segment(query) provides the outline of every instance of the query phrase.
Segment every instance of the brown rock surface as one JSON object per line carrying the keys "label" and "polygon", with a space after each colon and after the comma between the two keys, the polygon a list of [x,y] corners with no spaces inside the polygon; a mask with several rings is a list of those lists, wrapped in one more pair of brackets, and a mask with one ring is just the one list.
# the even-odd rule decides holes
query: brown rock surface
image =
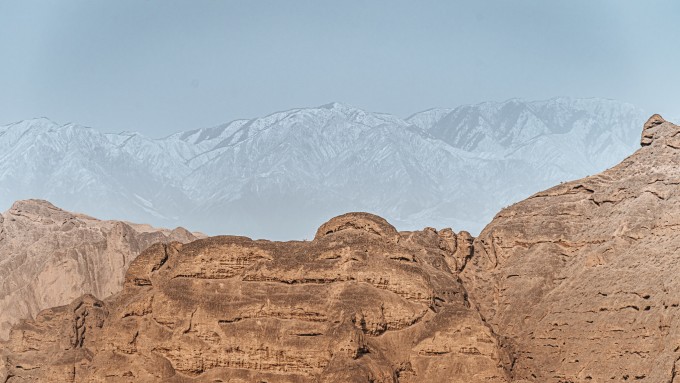
{"label": "brown rock surface", "polygon": [[661,129],[656,127],[666,122],[659,114],[653,114],[647,121],[644,125],[641,140],[641,146],[645,146],[649,145],[654,141],[656,132]]}
{"label": "brown rock surface", "polygon": [[48,202],[39,200],[17,201],[6,213],[0,215],[0,339],[6,339],[11,325],[21,319],[35,316],[40,310],[69,303],[74,299],[86,293],[103,298],[121,290],[126,269],[132,260],[144,249],[154,243],[172,241],[187,242],[196,239],[193,234],[181,228],[173,230],[157,229],[147,226],[115,221],[102,221],[80,214],[71,213],[57,208]]}
{"label": "brown rock surface", "polygon": [[332,219],[320,228],[313,242],[274,242],[237,237],[213,237],[186,244],[155,244],[130,264],[123,292],[103,301],[87,295],[66,306],[42,311],[35,320],[25,321],[14,327],[3,358],[7,382],[436,382],[507,382],[506,366],[509,360],[501,350],[500,341],[468,304],[467,295],[456,273],[469,256],[471,239],[468,234],[456,235],[450,230],[427,229],[417,232],[398,232],[383,219],[366,213],[352,213]]}
{"label": "brown rock surface", "polygon": [[474,242],[475,254],[462,273],[462,278],[475,304],[494,331],[508,338],[508,349],[513,359],[511,376],[538,382],[679,382],[680,336],[680,127],[666,122],[657,114],[645,126],[641,143],[643,147],[620,164],[598,175],[560,185],[535,195],[500,212]]}

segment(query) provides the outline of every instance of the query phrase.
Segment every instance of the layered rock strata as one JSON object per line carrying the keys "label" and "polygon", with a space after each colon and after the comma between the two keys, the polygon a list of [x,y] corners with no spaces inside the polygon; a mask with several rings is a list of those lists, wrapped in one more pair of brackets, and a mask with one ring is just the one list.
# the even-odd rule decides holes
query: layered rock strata
{"label": "layered rock strata", "polygon": [[125,272],[133,259],[145,248],[157,242],[187,242],[197,239],[195,235],[182,228],[173,230],[159,229],[148,226],[116,221],[101,221],[91,217],[62,210],[46,201],[38,200],[17,201],[8,211],[0,215],[0,339],[6,339],[11,326],[20,319],[33,317],[41,310],[70,303],[74,299],[86,293],[102,298],[118,292],[122,289]]}
{"label": "layered rock strata", "polygon": [[307,242],[274,242],[227,236],[204,239],[185,245],[177,243],[153,245],[130,265],[122,293],[103,301],[87,295],[66,306],[44,311],[33,321],[26,321],[14,327],[4,355],[7,382],[57,381],[80,382],[470,382],[507,382],[507,357],[501,348],[501,341],[468,304],[467,295],[456,274],[471,255],[471,238],[467,233],[455,234],[450,230],[427,229],[417,232],[398,232],[383,219],[369,214],[354,213],[334,218],[319,229],[314,240]]}
{"label": "layered rock strata", "polygon": [[597,175],[554,187],[501,211],[474,242],[474,256],[461,274],[473,302],[494,331],[508,338],[508,347],[512,360],[511,376],[538,382],[678,382],[680,351],[680,148],[680,128],[655,115],[645,124],[641,140],[642,148],[618,165]]}

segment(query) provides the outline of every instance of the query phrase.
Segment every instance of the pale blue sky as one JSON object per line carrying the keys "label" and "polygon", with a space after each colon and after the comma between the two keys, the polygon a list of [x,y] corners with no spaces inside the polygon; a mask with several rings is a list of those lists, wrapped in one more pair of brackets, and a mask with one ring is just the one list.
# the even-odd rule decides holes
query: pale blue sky
{"label": "pale blue sky", "polygon": [[367,109],[405,116],[422,109],[513,98],[541,99],[558,96],[611,98],[631,102],[651,111],[680,116],[680,27],[680,1],[573,0],[420,1],[238,1],[44,0],[0,0],[0,124],[43,115],[62,123],[71,121],[108,131],[135,130],[156,137],[183,130],[216,125],[237,118],[254,117],[285,109],[341,101]]}

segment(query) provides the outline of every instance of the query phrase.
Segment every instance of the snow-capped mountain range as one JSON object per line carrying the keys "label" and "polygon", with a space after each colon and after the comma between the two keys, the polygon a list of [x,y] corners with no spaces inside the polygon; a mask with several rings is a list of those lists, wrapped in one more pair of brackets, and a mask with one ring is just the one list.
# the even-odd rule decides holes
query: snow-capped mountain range
{"label": "snow-capped mountain range", "polygon": [[248,120],[238,120],[219,126],[174,134],[163,139],[152,139],[136,133],[107,134],[76,124],[61,125],[42,117],[0,127],[0,207],[6,209],[15,199],[44,198],[63,208],[105,218],[129,220],[163,226],[182,226],[212,234],[235,234],[276,239],[300,239],[313,237],[312,230],[330,217],[349,211],[368,211],[381,215],[404,230],[426,226],[447,227],[477,233],[501,208],[556,183],[593,174],[619,162],[637,148],[646,113],[632,105],[611,100],[558,98],[544,101],[513,100],[422,111],[404,119],[389,114],[375,113],[338,103],[312,108],[294,109]]}

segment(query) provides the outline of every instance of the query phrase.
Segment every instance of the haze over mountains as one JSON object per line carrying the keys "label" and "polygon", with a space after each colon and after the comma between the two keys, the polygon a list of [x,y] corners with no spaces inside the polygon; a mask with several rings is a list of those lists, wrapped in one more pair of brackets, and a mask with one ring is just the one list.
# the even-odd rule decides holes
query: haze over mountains
{"label": "haze over mountains", "polygon": [[345,211],[367,211],[379,214],[403,230],[435,225],[478,233],[498,210],[550,185],[593,174],[617,163],[636,148],[639,142],[639,128],[647,115],[635,106],[611,100],[558,98],[544,101],[515,100],[424,111],[404,119],[387,114],[369,112],[337,102],[314,108],[293,109],[250,120],[238,120],[216,127],[182,132],[157,140],[130,132],[107,134],[75,124],[61,125],[44,118],[28,120],[0,127],[0,207],[7,208],[17,199],[46,198],[61,207],[110,219],[121,219],[163,226],[182,226],[212,234],[229,233],[276,239],[311,238],[314,233],[306,231]]}

